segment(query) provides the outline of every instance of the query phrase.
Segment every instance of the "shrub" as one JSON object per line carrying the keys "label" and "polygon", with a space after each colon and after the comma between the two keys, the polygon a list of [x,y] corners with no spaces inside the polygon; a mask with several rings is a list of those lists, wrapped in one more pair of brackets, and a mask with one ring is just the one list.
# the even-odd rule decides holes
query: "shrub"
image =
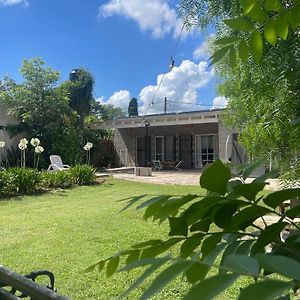
{"label": "shrub", "polygon": [[74,180],[72,174],[68,171],[59,171],[55,172],[43,172],[42,175],[42,184],[44,188],[63,188],[61,189],[68,188],[74,186]]}
{"label": "shrub", "polygon": [[11,178],[11,184],[12,184],[14,188],[14,192],[18,194],[25,194],[32,193],[40,189],[40,185],[42,177],[41,178],[41,173],[36,170],[32,169],[24,168],[11,168],[6,171],[5,171]]}
{"label": "shrub", "polygon": [[13,194],[14,192],[13,176],[5,170],[0,172],[0,197],[8,196]]}
{"label": "shrub", "polygon": [[96,169],[90,166],[86,165],[77,165],[73,167],[68,171],[72,176],[75,183],[75,184],[82,185],[87,185],[91,184],[95,182],[95,175]]}

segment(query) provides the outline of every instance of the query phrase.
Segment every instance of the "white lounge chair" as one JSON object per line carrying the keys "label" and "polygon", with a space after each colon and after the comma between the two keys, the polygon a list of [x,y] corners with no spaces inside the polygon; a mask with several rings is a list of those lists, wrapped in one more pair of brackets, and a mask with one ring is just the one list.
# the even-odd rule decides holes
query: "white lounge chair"
{"label": "white lounge chair", "polygon": [[69,169],[70,167],[69,165],[63,164],[61,157],[57,155],[51,155],[50,157],[50,161],[51,163],[48,168],[48,171],[60,171]]}
{"label": "white lounge chair", "polygon": [[177,162],[174,168],[178,171],[182,171],[181,166],[183,165],[184,161],[181,161]]}
{"label": "white lounge chair", "polygon": [[153,169],[156,171],[161,171],[162,170],[162,166],[160,160],[153,160]]}

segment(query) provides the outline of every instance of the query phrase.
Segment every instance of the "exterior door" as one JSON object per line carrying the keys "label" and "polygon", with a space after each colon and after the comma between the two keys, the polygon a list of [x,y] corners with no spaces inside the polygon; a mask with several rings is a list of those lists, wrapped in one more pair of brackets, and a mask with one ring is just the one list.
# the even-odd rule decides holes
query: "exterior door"
{"label": "exterior door", "polygon": [[190,135],[182,135],[184,136],[180,136],[180,160],[184,161],[182,167],[186,169],[188,169],[192,168],[192,136]]}
{"label": "exterior door", "polygon": [[210,163],[214,162],[217,159],[218,155],[218,140],[217,142],[218,136],[216,135],[196,135],[195,138],[195,164],[196,168],[201,168],[205,166]]}

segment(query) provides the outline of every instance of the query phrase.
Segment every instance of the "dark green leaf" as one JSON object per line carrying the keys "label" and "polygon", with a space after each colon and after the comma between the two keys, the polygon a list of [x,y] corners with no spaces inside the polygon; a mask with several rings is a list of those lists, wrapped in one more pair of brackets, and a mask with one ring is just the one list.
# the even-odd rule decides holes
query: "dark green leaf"
{"label": "dark green leaf", "polygon": [[239,274],[243,274],[252,276],[257,277],[259,274],[259,266],[256,260],[253,258],[246,255],[231,254],[225,259],[224,264],[223,266],[233,272]]}
{"label": "dark green leaf", "polygon": [[105,265],[105,261],[100,261],[98,264],[98,271],[100,272],[104,269]]}
{"label": "dark green leaf", "polygon": [[266,271],[268,271],[275,272],[279,274],[284,275],[299,282],[300,280],[300,263],[293,259],[284,256],[267,254],[258,254],[255,256],[259,262],[261,267]]}
{"label": "dark green leaf", "polygon": [[248,164],[241,167],[238,169],[242,172],[242,176],[244,180],[249,177],[250,177],[251,174],[262,165],[264,164],[264,160],[259,160],[253,163]]}
{"label": "dark green leaf", "polygon": [[148,206],[143,216],[144,219],[146,220],[151,217],[153,217],[154,221],[156,218],[157,212],[161,209],[162,205],[162,203],[160,202],[158,202]]}
{"label": "dark green leaf", "polygon": [[262,231],[258,238],[256,243],[254,244],[252,249],[252,253],[255,253],[261,251],[266,246],[273,241],[274,241],[274,239],[279,237],[280,232],[286,227],[287,223],[285,222],[278,222],[266,227],[264,231]]}
{"label": "dark green leaf", "polygon": [[128,204],[120,211],[122,212],[126,210],[130,207],[132,206],[146,196],[147,195],[142,195],[134,197],[129,201],[128,200]]}
{"label": "dark green leaf", "polygon": [[298,205],[290,209],[285,212],[285,215],[290,218],[293,219],[299,216],[300,214],[300,205]]}
{"label": "dark green leaf", "polygon": [[116,271],[118,267],[120,258],[119,256],[114,256],[116,257],[113,257],[108,261],[106,269],[106,276],[109,277],[113,275]]}
{"label": "dark green leaf", "polygon": [[203,237],[203,234],[201,233],[197,233],[185,240],[183,244],[181,245],[180,254],[181,252],[181,257],[185,258],[191,255],[196,248],[200,245]]}
{"label": "dark green leaf", "polygon": [[255,179],[253,182],[253,183],[257,183],[264,182],[268,179],[271,178],[276,178],[278,176],[278,172],[276,171],[270,171],[272,172],[268,172],[256,178]]}
{"label": "dark green leaf", "polygon": [[214,41],[214,44],[222,46],[225,46],[226,45],[235,43],[241,40],[241,38],[237,37],[224,37],[219,39],[218,39]]}
{"label": "dark green leaf", "polygon": [[298,2],[298,5],[294,5],[287,14],[287,19],[289,23],[293,29],[294,30],[296,30],[300,24],[300,6]]}
{"label": "dark green leaf", "polygon": [[230,222],[231,219],[233,215],[237,210],[238,209],[238,205],[233,202],[234,203],[230,203],[222,205],[221,205],[219,209],[216,213],[214,217],[214,220],[216,225],[221,228],[225,228]]}
{"label": "dark green leaf", "polygon": [[185,274],[188,282],[192,284],[196,282],[205,278],[208,272],[210,267],[207,265],[200,262],[195,262],[192,266],[185,271]]}
{"label": "dark green leaf", "polygon": [[145,290],[140,299],[143,300],[149,299],[155,294],[162,290],[167,284],[181,273],[188,269],[193,263],[192,261],[179,261],[181,262],[176,262],[167,268],[158,275],[147,289]]}
{"label": "dark green leaf", "polygon": [[242,289],[240,295],[238,299],[241,300],[249,300],[258,299],[259,295],[259,299],[268,300],[273,300],[282,295],[287,289],[291,287],[291,284],[285,282],[274,280],[267,280],[269,281],[258,282],[247,287]]}
{"label": "dark green leaf", "polygon": [[280,15],[282,16],[277,17],[276,22],[276,31],[279,37],[281,37],[285,41],[288,35],[289,25],[285,15]]}
{"label": "dark green leaf", "polygon": [[94,271],[96,267],[98,264],[97,262],[96,264],[94,264],[85,269],[84,272],[87,273]]}
{"label": "dark green leaf", "polygon": [[187,236],[188,232],[188,225],[186,221],[184,219],[175,217],[168,217],[170,229],[169,236]]}
{"label": "dark green leaf", "polygon": [[262,182],[264,183],[255,183],[243,184],[238,186],[234,188],[234,192],[244,197],[249,200],[253,201],[256,199],[256,195],[261,191],[263,190],[266,184],[266,183]]}
{"label": "dark green leaf", "polygon": [[219,274],[222,274],[227,273],[227,270],[223,269],[223,266],[226,259],[229,255],[234,254],[236,250],[239,246],[241,242],[242,241],[234,241],[226,247],[223,253],[219,268]]}
{"label": "dark green leaf", "polygon": [[185,295],[184,300],[200,300],[198,299],[205,300],[212,299],[221,293],[234,283],[238,277],[236,275],[222,274],[220,275],[215,276],[205,279],[191,288],[191,290]]}
{"label": "dark green leaf", "polygon": [[276,28],[275,24],[273,20],[271,20],[265,25],[264,30],[264,36],[267,41],[273,46],[275,46],[277,43],[278,37],[277,35]]}
{"label": "dark green leaf", "polygon": [[265,7],[266,11],[277,12],[281,11],[282,9],[282,5],[280,0],[266,0],[265,3]]}
{"label": "dark green leaf", "polygon": [[246,15],[251,12],[251,11],[256,5],[258,1],[259,0],[247,0],[244,2],[243,3],[242,8],[243,6],[243,11],[244,15]]}
{"label": "dark green leaf", "polygon": [[213,221],[209,218],[205,218],[193,224],[190,229],[191,232],[200,231],[204,232],[208,232],[210,225],[212,222]]}
{"label": "dark green leaf", "polygon": [[229,51],[231,46],[226,46],[222,48],[214,52],[214,53],[211,58],[212,61],[211,64],[215,64],[225,57],[225,56],[228,52]]}
{"label": "dark green leaf", "polygon": [[277,207],[285,201],[288,200],[295,198],[300,196],[300,188],[296,189],[287,189],[279,191],[274,192],[268,195],[263,201],[266,204],[270,207],[275,208]]}
{"label": "dark green leaf", "polygon": [[208,255],[216,246],[221,240],[222,238],[222,233],[215,233],[217,234],[213,234],[208,237],[203,241],[201,249],[202,257],[204,257]]}
{"label": "dark green leaf", "polygon": [[250,225],[259,217],[272,212],[268,209],[264,207],[258,206],[252,206],[244,209],[240,212],[234,215],[231,221],[230,228],[244,230]]}
{"label": "dark green leaf", "polygon": [[129,264],[133,262],[138,260],[140,256],[140,251],[138,250],[133,250],[128,256],[126,260],[126,264]]}
{"label": "dark green leaf", "polygon": [[129,294],[132,290],[136,288],[141,284],[150,276],[167,261],[170,259],[158,259],[160,260],[156,262],[145,271],[141,276],[137,278],[133,284],[124,292],[122,293],[120,297],[124,297],[123,298]]}
{"label": "dark green leaf", "polygon": [[137,205],[137,209],[141,209],[149,206],[156,203],[163,202],[170,198],[171,197],[173,196],[170,195],[164,195],[160,196],[154,197],[142,203],[138,206]]}
{"label": "dark green leaf", "polygon": [[230,170],[219,160],[216,160],[213,164],[204,171],[200,178],[200,183],[201,187],[206,189],[209,191],[217,193],[223,195],[226,193],[227,188],[227,184],[231,176]]}
{"label": "dark green leaf", "polygon": [[224,249],[226,245],[226,243],[220,243],[216,245],[214,249],[209,252],[207,256],[201,258],[201,261],[206,264],[211,265],[212,265],[217,257]]}
{"label": "dark green leaf", "polygon": [[240,18],[235,18],[237,19],[230,19],[224,20],[224,23],[232,29],[238,31],[243,31],[250,32],[254,30],[256,28],[250,22],[246,21],[245,20]]}
{"label": "dark green leaf", "polygon": [[242,62],[246,63],[248,60],[249,53],[249,49],[247,44],[245,40],[242,40],[239,44],[239,49],[238,47],[239,55],[239,56],[242,61]]}
{"label": "dark green leaf", "polygon": [[248,255],[250,252],[252,246],[255,241],[256,240],[245,240],[247,241],[242,241],[238,247],[235,252],[235,254]]}

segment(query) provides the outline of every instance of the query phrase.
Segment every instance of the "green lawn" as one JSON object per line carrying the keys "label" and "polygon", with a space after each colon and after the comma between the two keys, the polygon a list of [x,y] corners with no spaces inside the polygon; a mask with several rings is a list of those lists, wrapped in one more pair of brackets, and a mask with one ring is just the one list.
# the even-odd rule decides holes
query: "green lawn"
{"label": "green lawn", "polygon": [[[102,185],[87,187],[80,187],[69,190],[58,191],[43,195],[12,198],[6,201],[0,201],[0,239],[0,263],[20,273],[26,273],[38,269],[47,269],[53,271],[56,277],[56,287],[60,293],[74,299],[113,299],[130,284],[137,273],[121,273],[107,279],[103,273],[96,272],[84,274],[83,270],[90,265],[119,251],[125,249],[134,243],[153,238],[157,238],[167,234],[167,229],[165,225],[159,226],[155,223],[142,221],[142,212],[131,209],[121,213],[119,212],[125,204],[117,201],[127,197],[144,194],[172,194],[199,193],[200,188],[196,186],[183,186],[155,185],[117,180],[108,180]],[[188,285],[179,277],[176,282],[173,283],[154,299],[167,300],[180,299]],[[136,299],[147,282],[141,288],[131,293],[128,299]],[[229,299],[229,296],[224,296],[219,299]]]}

